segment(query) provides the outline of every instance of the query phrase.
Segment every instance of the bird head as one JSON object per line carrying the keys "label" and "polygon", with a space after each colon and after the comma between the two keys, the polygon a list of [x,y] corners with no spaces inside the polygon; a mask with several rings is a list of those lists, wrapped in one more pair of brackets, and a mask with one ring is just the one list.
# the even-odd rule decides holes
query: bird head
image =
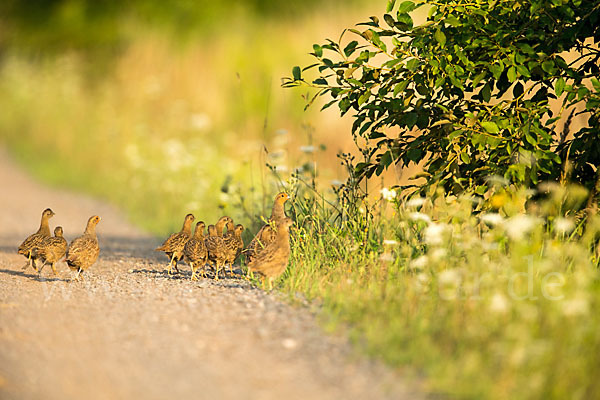
{"label": "bird head", "polygon": [[49,218],[55,215],[55,213],[49,208],[48,208],[43,211],[42,216]]}
{"label": "bird head", "polygon": [[55,237],[62,237],[63,235],[63,230],[61,226],[57,226],[56,228],[55,226],[54,233]]}
{"label": "bird head", "polygon": [[280,204],[284,204],[290,198],[288,194],[284,192],[280,192],[275,198],[275,202]]}

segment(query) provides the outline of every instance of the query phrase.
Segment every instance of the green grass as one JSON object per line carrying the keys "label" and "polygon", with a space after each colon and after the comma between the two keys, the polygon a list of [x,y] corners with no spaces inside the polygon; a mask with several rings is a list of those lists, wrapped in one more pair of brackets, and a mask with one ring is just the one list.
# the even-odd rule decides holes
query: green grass
{"label": "green grass", "polygon": [[[490,202],[475,202],[471,197],[457,198],[434,194],[430,198],[409,201],[373,199],[360,206],[366,211],[341,224],[334,222],[332,208],[310,200],[297,200],[297,229],[293,237],[293,260],[280,287],[294,299],[299,292],[323,305],[324,314],[333,325],[350,327],[351,337],[369,354],[423,378],[424,389],[428,392],[461,399],[588,399],[600,396],[598,353],[600,349],[599,316],[595,311],[600,304],[597,239],[600,233],[600,218],[593,216],[572,234],[577,218],[557,219],[571,198],[580,196],[581,190],[551,186],[548,199],[533,201],[525,190],[513,195],[502,194],[500,214],[480,211]],[[496,226],[481,221],[498,220]]]}

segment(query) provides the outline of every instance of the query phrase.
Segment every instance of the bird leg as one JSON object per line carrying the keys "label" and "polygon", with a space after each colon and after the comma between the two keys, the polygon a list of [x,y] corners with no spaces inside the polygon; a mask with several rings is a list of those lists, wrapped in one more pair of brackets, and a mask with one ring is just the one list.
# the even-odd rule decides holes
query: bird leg
{"label": "bird leg", "polygon": [[28,258],[27,263],[20,269],[25,270],[30,266],[37,272],[38,272],[37,265],[36,267],[35,261],[32,257],[32,253],[30,250],[28,253]]}
{"label": "bird leg", "polygon": [[215,263],[216,267],[215,280],[219,281],[219,261],[216,261]]}
{"label": "bird leg", "polygon": [[273,290],[273,286],[272,281],[273,283],[273,277],[269,277],[268,280],[269,287],[269,291],[272,291]]}
{"label": "bird leg", "polygon": [[197,281],[196,275],[195,277],[196,273],[196,269],[194,267],[194,263],[192,262],[190,262],[191,270],[192,268],[192,273],[191,280],[195,281],[196,279]]}
{"label": "bird leg", "polygon": [[175,257],[175,255],[174,253],[171,257],[168,267],[168,275],[171,276],[172,274],[172,267],[173,261]]}
{"label": "bird leg", "polygon": [[50,264],[53,272],[55,276],[59,276],[58,275],[57,271],[55,267],[55,263],[52,263]]}
{"label": "bird leg", "polygon": [[76,275],[71,279],[71,282],[75,281],[79,281],[80,275],[82,271],[80,267],[77,271]]}
{"label": "bird leg", "polygon": [[46,264],[46,263],[45,261],[39,269],[38,272],[39,275],[41,275],[43,269]]}

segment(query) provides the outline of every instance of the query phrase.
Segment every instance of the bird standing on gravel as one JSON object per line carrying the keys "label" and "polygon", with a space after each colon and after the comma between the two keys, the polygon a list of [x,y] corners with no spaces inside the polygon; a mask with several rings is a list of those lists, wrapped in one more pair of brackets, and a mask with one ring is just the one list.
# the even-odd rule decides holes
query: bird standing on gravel
{"label": "bird standing on gravel", "polygon": [[225,241],[223,237],[223,229],[228,222],[232,221],[231,217],[223,216],[218,221],[213,228],[209,227],[209,236],[205,238],[205,243],[208,253],[208,258],[215,266],[216,271],[215,275],[215,279],[218,280],[220,267],[226,262],[226,252]]}
{"label": "bird standing on gravel", "polygon": [[40,226],[37,232],[27,237],[23,243],[18,247],[18,254],[22,254],[28,259],[27,264],[24,265],[22,269],[26,269],[30,265],[37,273],[38,271],[35,261],[37,257],[34,252],[44,241],[46,238],[50,237],[49,219],[56,214],[49,208],[46,208],[42,213]]}
{"label": "bird standing on gravel", "polygon": [[65,256],[68,247],[68,243],[63,236],[63,231],[62,227],[58,226],[54,230],[54,237],[47,237],[36,251],[37,255],[43,263],[39,271],[40,275],[46,264],[50,264],[52,270],[55,276],[57,272],[55,267],[55,263]]}
{"label": "bird standing on gravel", "polygon": [[236,225],[234,229],[230,230],[229,228],[233,226],[233,221],[228,226],[228,231],[224,238],[225,252],[225,263],[228,263],[230,267],[230,273],[233,277],[233,265],[235,261],[240,254],[244,246],[243,240],[241,236],[244,228],[241,224]]}
{"label": "bird standing on gravel", "polygon": [[208,254],[204,241],[204,233],[205,223],[201,221],[196,224],[196,225],[193,237],[186,242],[183,253],[184,255],[184,260],[190,265],[192,272],[191,280],[197,280],[196,275],[197,269],[201,267],[203,278],[205,274],[204,269]]}
{"label": "bird standing on gravel", "polygon": [[290,199],[289,198],[288,194],[284,192],[280,192],[275,198],[271,216],[268,221],[258,232],[244,251],[248,262],[249,263],[270,243],[274,241],[276,237],[276,228],[281,221],[286,218],[284,207],[285,202]]}
{"label": "bird standing on gravel", "polygon": [[249,271],[259,273],[263,278],[263,287],[266,279],[268,282],[269,290],[272,290],[272,284],[273,280],[282,274],[285,270],[287,266],[290,254],[289,233],[289,228],[293,223],[290,218],[285,218],[279,222],[274,241],[270,242],[248,265]]}
{"label": "bird standing on gravel", "polygon": [[98,216],[91,216],[88,221],[84,232],[82,236],[78,237],[72,241],[67,251],[66,261],[71,270],[77,271],[77,274],[73,280],[78,280],[83,271],[87,270],[92,265],[96,262],[100,251],[96,233],[96,225],[100,222],[101,218]]}
{"label": "bird standing on gravel", "polygon": [[191,236],[191,225],[195,218],[192,214],[187,214],[184,221],[181,231],[170,235],[161,246],[155,249],[155,251],[164,251],[170,260],[168,267],[168,274],[171,275],[173,267],[178,274],[177,262],[183,258],[183,251],[186,243]]}

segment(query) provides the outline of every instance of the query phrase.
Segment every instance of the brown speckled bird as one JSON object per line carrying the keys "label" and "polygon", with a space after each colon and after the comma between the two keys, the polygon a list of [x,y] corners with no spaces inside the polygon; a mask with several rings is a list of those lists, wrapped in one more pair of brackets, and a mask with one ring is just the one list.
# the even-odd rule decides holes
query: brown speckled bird
{"label": "brown speckled bird", "polygon": [[170,260],[168,267],[168,274],[172,275],[172,268],[174,268],[178,273],[177,262],[183,258],[183,251],[186,243],[191,236],[191,225],[195,218],[192,214],[187,214],[184,221],[181,231],[170,235],[161,246],[155,249],[155,251],[164,251]]}
{"label": "brown speckled bird", "polygon": [[271,290],[273,280],[282,274],[285,270],[287,266],[290,253],[289,234],[289,228],[293,223],[290,218],[285,218],[278,223],[275,240],[268,244],[248,265],[249,271],[259,273],[263,278],[263,287],[265,280],[268,280],[269,290]]}
{"label": "brown speckled bird", "polygon": [[213,229],[209,226],[209,236],[205,238],[205,243],[208,253],[208,258],[210,262],[214,263],[216,271],[215,274],[215,279],[218,280],[220,267],[226,262],[226,251],[223,235],[223,229],[229,221],[232,221],[230,217],[224,216],[218,220]]}
{"label": "brown speckled bird", "polygon": [[289,200],[289,196],[284,192],[280,192],[275,198],[271,216],[268,221],[258,232],[244,251],[248,264],[270,243],[274,241],[276,236],[276,228],[279,222],[286,218],[284,207],[285,202]]}
{"label": "brown speckled bird", "polygon": [[24,255],[28,260],[26,264],[22,267],[25,269],[30,265],[37,273],[38,271],[35,261],[37,257],[34,253],[34,250],[40,246],[46,238],[50,237],[49,219],[56,214],[49,208],[46,208],[42,213],[40,226],[37,232],[27,237],[18,249],[18,254]]}
{"label": "brown speckled bird", "polygon": [[62,227],[58,226],[54,230],[54,237],[47,237],[36,251],[37,255],[43,263],[39,271],[40,275],[46,264],[50,264],[52,270],[55,276],[57,272],[55,267],[55,263],[65,256],[68,247],[68,243],[63,236],[63,231]]}
{"label": "brown speckled bird", "polygon": [[96,234],[96,225],[100,222],[101,218],[98,216],[91,216],[88,221],[83,236],[78,237],[72,241],[67,251],[66,261],[71,270],[77,271],[77,274],[73,280],[78,280],[82,273],[95,263],[98,257],[100,251]]}
{"label": "brown speckled bird", "polygon": [[228,263],[230,266],[230,274],[233,275],[233,265],[235,261],[240,254],[244,246],[243,240],[241,236],[244,228],[241,224],[236,225],[233,230],[229,229],[234,226],[232,221],[228,226],[228,231],[224,238],[225,252],[225,263]]}
{"label": "brown speckled bird", "polygon": [[201,221],[196,224],[196,225],[193,237],[187,241],[184,247],[184,261],[190,265],[192,272],[191,280],[197,280],[196,275],[197,269],[201,267],[203,278],[204,276],[204,268],[207,258],[208,253],[204,241],[204,233],[205,223]]}

